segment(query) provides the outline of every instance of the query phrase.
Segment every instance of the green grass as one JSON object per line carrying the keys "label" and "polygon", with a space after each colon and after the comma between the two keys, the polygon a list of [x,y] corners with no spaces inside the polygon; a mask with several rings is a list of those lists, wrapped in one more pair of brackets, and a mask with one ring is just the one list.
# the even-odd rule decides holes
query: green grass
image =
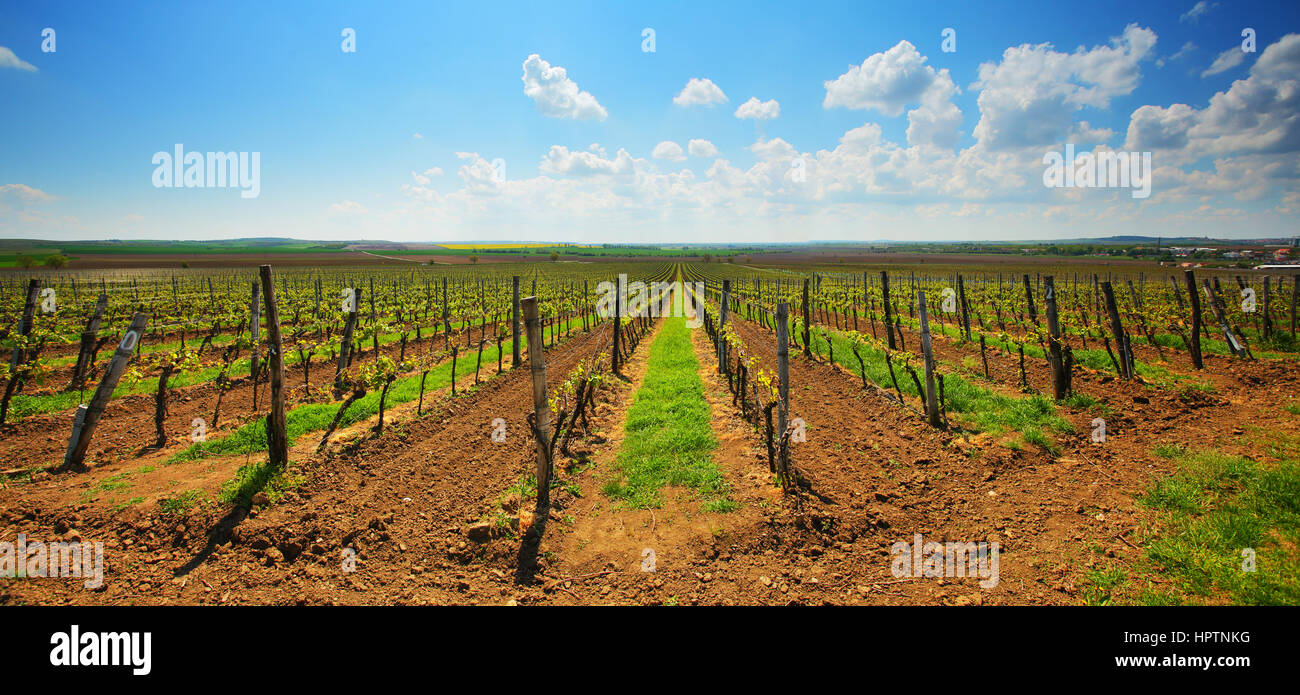
{"label": "green grass", "polygon": [[[1269,605],[1300,605],[1300,487],[1300,460],[1288,459],[1269,464],[1211,451],[1188,452],[1180,447],[1162,447],[1156,453],[1176,461],[1177,473],[1154,484],[1139,501],[1159,514],[1158,530],[1146,543],[1147,557],[1175,581],[1176,591],[1184,595],[1227,599],[1236,604]],[[1178,595],[1163,593],[1140,597],[1143,603],[1168,603]],[[1253,573],[1243,569],[1244,549],[1254,550],[1256,569]]]}
{"label": "green grass", "polygon": [[663,505],[662,488],[669,485],[693,489],[698,493],[707,511],[728,511],[735,508],[735,503],[727,499],[729,485],[713,460],[712,453],[717,447],[711,424],[711,409],[705,398],[688,330],[682,317],[667,318],[650,350],[646,375],[628,411],[625,427],[626,436],[614,466],[614,477],[602,488],[605,494],[633,508],[659,508]]}
{"label": "green grass", "polygon": [[159,501],[159,505],[164,512],[171,515],[180,516],[186,515],[195,506],[202,501],[204,494],[201,490],[189,490],[166,498]]}
{"label": "green grass", "polygon": [[[958,373],[944,373],[944,393],[947,412],[967,427],[995,435],[1013,431],[1021,433],[1024,440],[1055,451],[1055,443],[1048,433],[1073,434],[1074,427],[1059,414],[1051,398],[1041,395],[1013,398],[981,386]],[[863,344],[859,350],[869,380],[892,392],[892,384],[884,351]],[[828,330],[834,349],[836,363],[845,366],[853,373],[860,374],[862,370],[853,354],[851,340],[840,332]],[[894,369],[899,388],[907,396],[920,397],[912,380],[903,367],[901,359],[894,359]],[[827,345],[819,327],[812,334],[813,350],[820,355],[827,355]],[[917,374],[923,376],[920,366],[916,364]]]}
{"label": "green grass", "polygon": [[259,463],[241,466],[233,477],[222,485],[218,498],[221,503],[250,506],[252,498],[258,492],[266,492],[271,503],[275,503],[282,497],[284,492],[300,485],[305,478],[293,475],[282,469],[274,469],[267,460]]}

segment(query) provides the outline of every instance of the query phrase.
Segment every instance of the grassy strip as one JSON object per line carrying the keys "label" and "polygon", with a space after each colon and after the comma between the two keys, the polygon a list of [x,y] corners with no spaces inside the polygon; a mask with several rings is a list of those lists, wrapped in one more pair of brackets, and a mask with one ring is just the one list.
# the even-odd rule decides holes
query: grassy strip
{"label": "grassy strip", "polygon": [[705,399],[689,332],[682,317],[667,318],[650,351],[646,376],[628,412],[625,427],[626,436],[615,463],[615,478],[606,483],[602,492],[635,508],[662,508],[661,488],[667,485],[690,487],[698,492],[707,511],[729,511],[738,505],[727,498],[728,484],[712,459],[712,452],[718,446],[711,427],[711,408]]}
{"label": "grassy strip", "polygon": [[[1047,433],[1069,434],[1074,432],[1073,426],[1058,414],[1051,398],[1038,394],[1022,398],[1008,397],[978,385],[956,372],[944,374],[945,403],[948,413],[958,415],[957,419],[966,427],[996,435],[1011,431],[1019,432],[1026,442],[1055,451],[1055,442]],[[886,389],[893,387],[884,350],[864,344],[859,349],[868,379]],[[840,332],[826,329],[832,340],[837,363],[847,366],[854,374],[862,373],[853,354],[851,340]],[[894,360],[894,370],[899,388],[906,395],[920,398],[914,383],[902,366],[902,359]],[[811,332],[814,351],[825,356],[827,345],[821,334],[824,327],[818,326]]]}
{"label": "grassy strip", "polygon": [[[266,419],[263,417],[239,428],[225,437],[194,444],[169,458],[168,463],[201,459],[205,457],[251,453],[267,449]],[[287,435],[291,447],[302,435],[327,429],[342,403],[303,404],[286,414]],[[416,373],[393,381],[387,396],[386,407],[391,407],[417,399],[420,391],[420,374]],[[372,391],[353,403],[340,421],[339,427],[343,428],[378,414],[380,391]],[[429,370],[425,385],[425,392],[436,391],[451,385],[452,361],[448,360]],[[507,340],[501,345],[484,346],[482,366],[489,379],[494,375],[495,364],[499,353],[503,356],[512,353],[512,341]],[[478,351],[468,351],[456,362],[456,375],[460,377],[474,374]],[[526,346],[526,338],[521,335],[521,348]],[[561,325],[560,331],[567,330],[568,323]],[[569,323],[581,322],[579,318]]]}
{"label": "grassy strip", "polygon": [[[1300,603],[1300,508],[1300,460],[1289,458],[1270,464],[1211,451],[1189,452],[1177,446],[1157,447],[1156,453],[1176,461],[1179,472],[1154,484],[1139,502],[1159,512],[1159,524],[1146,546],[1147,557],[1174,578],[1178,593],[1144,592],[1140,600],[1146,603],[1184,602],[1188,594],[1204,597],[1228,597],[1233,603],[1261,605],[1294,605]],[[1248,557],[1254,555],[1255,571],[1248,571]]]}

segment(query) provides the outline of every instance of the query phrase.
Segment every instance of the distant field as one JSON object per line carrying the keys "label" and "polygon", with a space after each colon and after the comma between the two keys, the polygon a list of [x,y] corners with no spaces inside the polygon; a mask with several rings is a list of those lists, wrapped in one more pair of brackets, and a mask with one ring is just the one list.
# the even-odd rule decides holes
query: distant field
{"label": "distant field", "polygon": [[500,244],[440,244],[441,248],[456,250],[506,249],[541,248],[551,249],[574,248],[594,248],[589,245],[571,244],[559,245],[540,243],[502,243]]}
{"label": "distant field", "polygon": [[72,244],[58,247],[59,251],[65,255],[75,255],[98,254],[106,255],[199,254],[209,255],[213,254],[318,253],[335,253],[344,251],[344,244],[320,244],[307,242],[267,244],[255,243],[225,243],[191,242],[159,243],[148,242],[136,244]]}

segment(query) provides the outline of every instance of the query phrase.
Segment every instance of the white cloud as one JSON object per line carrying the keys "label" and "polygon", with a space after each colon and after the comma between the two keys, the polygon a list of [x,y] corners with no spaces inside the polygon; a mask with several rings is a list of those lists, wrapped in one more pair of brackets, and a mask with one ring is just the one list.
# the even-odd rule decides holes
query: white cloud
{"label": "white cloud", "polygon": [[431,177],[444,175],[444,171],[439,167],[433,167],[422,172],[424,173],[411,172],[411,175],[418,185],[423,186],[427,186],[431,181]]}
{"label": "white cloud", "polygon": [[760,140],[749,148],[760,160],[786,159],[793,158],[799,153],[791,144],[780,138],[775,138],[770,140]]}
{"label": "white cloud", "polygon": [[774,119],[780,116],[780,106],[778,101],[774,99],[762,103],[757,97],[752,97],[735,111],[735,117],[742,119],[750,119],[759,120]]}
{"label": "white cloud", "polygon": [[423,139],[423,135],[417,132],[413,134],[413,139],[421,140]]}
{"label": "white cloud", "polygon": [[1218,3],[1210,3],[1205,0],[1199,0],[1186,12],[1181,15],[1179,19],[1180,22],[1188,22],[1195,23],[1211,9],[1217,7]]}
{"label": "white cloud", "polygon": [[548,153],[539,164],[539,170],[544,173],[578,177],[599,175],[628,176],[634,172],[636,162],[626,150],[620,148],[614,158],[610,159],[605,156],[605,149],[593,144],[591,151],[570,151],[567,147],[556,145],[551,147]]}
{"label": "white cloud", "polygon": [[344,214],[363,214],[367,212],[366,208],[358,202],[349,200],[335,203],[330,205],[328,209],[329,214],[333,215]]}
{"label": "white cloud", "polygon": [[702,158],[712,158],[718,156],[718,150],[711,141],[704,139],[691,139],[688,144],[688,151],[691,156]]}
{"label": "white cloud", "polygon": [[826,93],[823,103],[823,108],[844,107],[854,109],[875,109],[888,116],[900,116],[905,106],[919,102],[935,80],[936,70],[923,64],[927,61],[909,41],[902,41],[885,52],[871,55],[859,66],[853,66],[838,78],[824,82]]}
{"label": "white cloud", "polygon": [[14,54],[12,50],[4,46],[0,46],[0,68],[12,68],[29,72],[36,72],[37,68],[31,64],[20,59]]}
{"label": "white cloud", "polygon": [[1107,45],[1085,49],[1081,47],[1068,54],[1055,51],[1050,43],[1006,48],[999,63],[981,63],[975,88],[982,90],[977,100],[982,115],[974,130],[975,138],[990,151],[1059,144],[1071,129],[1072,114],[1085,107],[1106,109],[1112,97],[1131,93],[1141,79],[1139,63],[1150,55],[1157,38],[1153,31],[1131,24]]}
{"label": "white cloud", "polygon": [[685,160],[686,158],[680,145],[672,141],[662,141],[655,146],[652,153],[652,157],[656,159],[662,159],[677,162]]}
{"label": "white cloud", "polygon": [[1201,73],[1202,78],[1225,72],[1241,64],[1245,58],[1245,52],[1239,47],[1234,47],[1226,50],[1219,54],[1208,68]]}
{"label": "white cloud", "polygon": [[709,79],[691,78],[679,94],[672,101],[679,106],[705,105],[710,106],[728,101],[727,97],[720,88]]}
{"label": "white cloud", "polygon": [[524,94],[536,102],[539,112],[546,116],[560,118],[605,120],[607,112],[590,93],[580,90],[577,84],[567,77],[566,70],[559,66],[552,66],[536,54],[532,54],[523,63]]}
{"label": "white cloud", "polygon": [[924,64],[928,61],[909,41],[901,41],[887,51],[871,55],[859,66],[853,66],[838,78],[824,82],[826,95],[823,101],[823,108],[841,107],[865,110],[874,109],[887,116],[900,116],[908,105],[918,104],[918,108],[908,111],[909,127],[907,131],[909,144],[955,147],[962,119],[962,113],[951,100],[959,91],[946,69],[938,70]]}
{"label": "white cloud", "polygon": [[1157,67],[1163,68],[1169,62],[1184,59],[1198,48],[1194,42],[1187,41],[1178,51],[1171,55],[1166,57],[1158,58],[1156,62]]}
{"label": "white cloud", "polygon": [[39,203],[53,201],[55,197],[41,190],[22,184],[15,183],[0,185],[0,198],[16,198],[25,202],[32,202]]}

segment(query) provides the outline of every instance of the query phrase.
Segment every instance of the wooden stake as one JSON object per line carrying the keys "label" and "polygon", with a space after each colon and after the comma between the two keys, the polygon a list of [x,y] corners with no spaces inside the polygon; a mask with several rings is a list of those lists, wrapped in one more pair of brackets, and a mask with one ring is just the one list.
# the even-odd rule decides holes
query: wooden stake
{"label": "wooden stake", "polygon": [[1071,384],[1071,374],[1069,368],[1064,359],[1062,337],[1058,314],[1054,277],[1050,275],[1044,278],[1044,296],[1050,340],[1049,345],[1050,363],[1053,375],[1054,397],[1058,401],[1067,397],[1069,393]]}
{"label": "wooden stake", "polygon": [[271,467],[276,469],[285,467],[288,462],[288,447],[286,421],[286,407],[284,387],[284,374],[281,331],[271,269],[271,265],[262,265],[259,270],[263,292],[268,333],[268,352],[271,394],[270,412],[267,419],[267,429],[269,460]]}
{"label": "wooden stake", "polygon": [[539,509],[549,506],[550,454],[550,413],[547,401],[546,369],[542,346],[542,333],[538,315],[538,304],[535,295],[522,299],[522,305],[527,333],[528,351],[533,387],[534,420],[533,424],[537,448],[536,471],[538,503]]}
{"label": "wooden stake", "polygon": [[114,390],[144,332],[149,317],[143,313],[136,313],[117,348],[88,406],[84,405],[79,407],[74,422],[73,431],[65,457],[64,469],[82,468],[85,455],[94,432],[104,412]]}
{"label": "wooden stake", "polygon": [[936,396],[935,368],[931,345],[931,338],[925,301],[924,290],[918,291],[918,307],[923,357],[924,359],[927,419],[930,424],[937,428],[942,426],[939,409],[938,400]]}
{"label": "wooden stake", "polygon": [[1197,289],[1193,270],[1189,269],[1185,271],[1185,282],[1188,292],[1192,315],[1191,323],[1190,351],[1193,364],[1196,369],[1203,369],[1203,360],[1201,346],[1202,315],[1200,295]]}
{"label": "wooden stake", "polygon": [[789,368],[788,304],[778,303],[776,310],[778,374],[778,415],[776,435],[781,443],[778,467],[783,479],[788,468],[788,438],[783,436],[788,426],[789,404]]}

